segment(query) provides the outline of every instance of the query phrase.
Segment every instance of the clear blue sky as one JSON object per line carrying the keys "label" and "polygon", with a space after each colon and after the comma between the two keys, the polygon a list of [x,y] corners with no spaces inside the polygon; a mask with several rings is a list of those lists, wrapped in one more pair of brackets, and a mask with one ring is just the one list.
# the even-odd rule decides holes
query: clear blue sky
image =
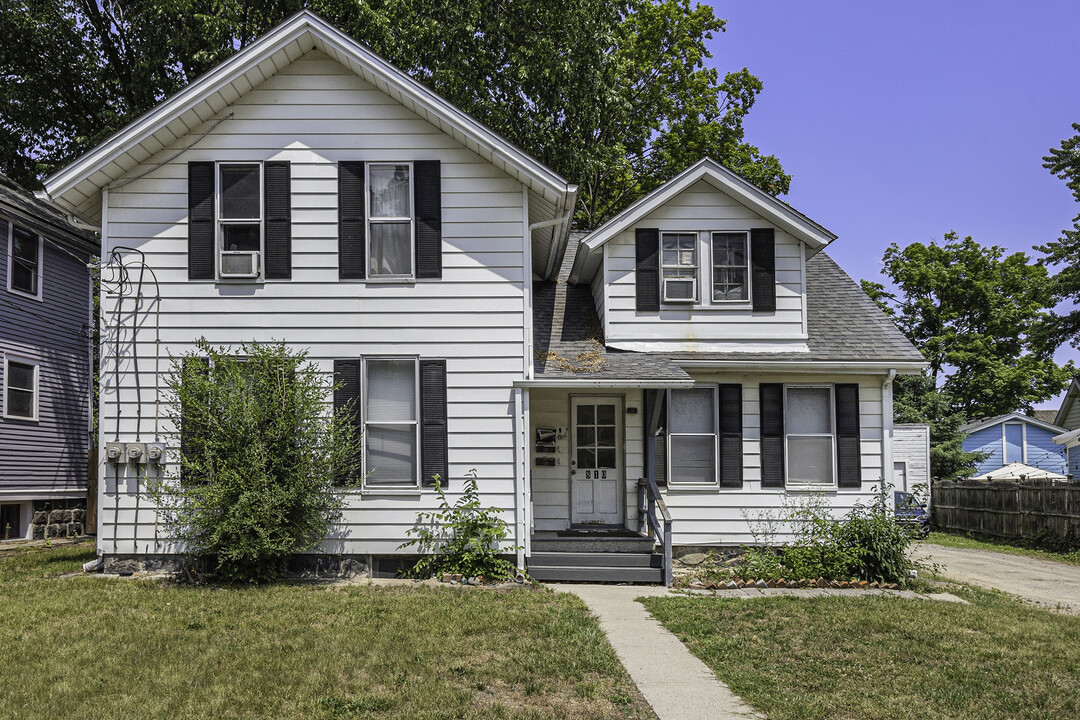
{"label": "clear blue sky", "polygon": [[[1067,188],[1040,165],[1048,150],[1073,133],[1069,123],[1080,122],[1080,0],[1047,0],[1019,3],[966,0],[911,0],[899,3],[787,0],[713,0],[717,15],[728,20],[727,30],[710,42],[715,64],[721,72],[746,67],[763,81],[764,89],[746,121],[747,140],[776,156],[794,179],[787,201],[840,236],[828,251],[854,279],[880,279],[882,253],[890,243],[928,242],[953,229],[980,242],[1033,253],[1031,246],[1056,238],[1080,210]],[[1058,359],[1080,359],[1078,351],[1065,347]],[[1058,407],[1054,400],[1040,407]]]}

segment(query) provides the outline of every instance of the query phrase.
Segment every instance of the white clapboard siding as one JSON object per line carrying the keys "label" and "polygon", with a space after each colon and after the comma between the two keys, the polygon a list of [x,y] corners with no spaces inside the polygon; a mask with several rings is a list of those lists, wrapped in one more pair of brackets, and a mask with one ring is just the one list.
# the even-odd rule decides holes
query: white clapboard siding
{"label": "white clapboard siding", "polygon": [[[874,488],[882,476],[883,430],[882,377],[841,375],[747,374],[724,373],[695,375],[696,381],[712,383],[741,383],[743,391],[743,449],[744,483],[742,488],[663,488],[662,492],[673,519],[673,544],[678,545],[738,545],[754,543],[753,522],[756,513],[778,509],[785,501],[792,502],[805,493],[761,487],[760,434],[758,387],[761,382],[800,383],[858,383],[860,387],[860,413],[862,484],[861,489],[834,489],[822,492],[836,514],[845,514],[858,503],[866,505],[874,499]],[[530,392],[531,427],[558,427],[567,429],[567,437],[559,442],[556,467],[537,467],[535,450],[531,460],[533,512],[537,531],[565,529],[569,523],[570,404],[568,391],[535,389]],[[644,476],[643,420],[640,390],[624,393],[626,407],[638,407],[638,414],[626,414],[626,450],[628,527],[636,528],[636,478]]]}
{"label": "white clapboard siding", "polygon": [[[772,314],[753,313],[749,303],[731,306],[701,304],[694,306],[662,305],[659,313],[637,313],[635,307],[635,280],[636,254],[634,229],[629,229],[612,238],[604,247],[603,264],[597,274],[605,279],[604,293],[594,292],[605,327],[607,344],[632,349],[635,343],[660,343],[673,350],[696,350],[723,349],[724,343],[738,343],[742,349],[751,349],[754,343],[768,350],[769,343],[805,341],[803,272],[804,254],[802,243],[781,230],[776,228],[776,312]],[[658,228],[663,232],[746,231],[752,228],[770,227],[770,223],[704,181],[699,181],[648,216],[635,223],[636,227]],[[711,292],[711,252],[699,252],[699,297],[706,299]]]}
{"label": "white clapboard siding", "polygon": [[928,490],[930,481],[930,465],[929,455],[930,449],[929,426],[924,424],[895,424],[893,431],[893,458],[894,464],[904,463],[906,475],[906,487],[900,487],[901,478],[895,473],[889,477],[896,490],[911,491],[921,484]]}
{"label": "white clapboard siding", "polygon": [[[102,304],[103,343],[101,402],[102,441],[176,440],[164,414],[170,357],[189,353],[200,336],[215,344],[281,340],[308,351],[310,360],[329,377],[334,359],[387,354],[447,359],[450,499],[461,493],[464,475],[476,469],[483,503],[504,508],[504,518],[514,526],[516,454],[513,382],[522,378],[524,365],[525,211],[521,184],[321,53],[311,52],[243,96],[229,109],[233,114],[203,136],[181,137],[110,190],[105,216],[106,247],[129,246],[142,251],[158,282],[143,277],[143,300],[124,299],[119,323],[115,315],[116,295],[105,293]],[[337,162],[347,160],[400,161],[441,160],[443,223],[443,279],[391,284],[337,280]],[[216,160],[291,161],[292,280],[251,283],[190,282],[187,278],[187,162]],[[322,548],[340,553],[395,553],[420,512],[435,509],[438,500],[431,488],[396,494],[368,492],[351,494],[341,522]],[[164,553],[177,551],[133,467],[102,465],[101,548],[106,553]]]}

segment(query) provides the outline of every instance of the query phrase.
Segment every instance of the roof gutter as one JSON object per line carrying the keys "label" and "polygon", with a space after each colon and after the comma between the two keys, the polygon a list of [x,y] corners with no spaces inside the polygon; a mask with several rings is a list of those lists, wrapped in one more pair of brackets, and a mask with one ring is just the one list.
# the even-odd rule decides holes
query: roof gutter
{"label": "roof gutter", "polygon": [[541,276],[543,280],[550,280],[556,272],[561,259],[564,255],[568,243],[571,223],[575,209],[578,190],[578,185],[567,183],[561,205],[557,210],[559,214],[556,218],[535,223],[529,225],[530,236],[535,230],[551,227],[553,236],[551,246],[544,271]]}
{"label": "roof gutter", "polygon": [[851,373],[868,372],[891,372],[895,374],[916,374],[928,365],[924,362],[862,361],[823,361],[759,360],[703,360],[672,358],[672,362],[685,369],[732,369],[782,371],[794,371],[811,373],[818,372],[847,372]]}
{"label": "roof gutter", "polygon": [[652,380],[647,378],[635,379],[582,379],[574,378],[552,379],[517,380],[513,383],[513,387],[530,388],[633,388],[667,389],[692,388],[696,382],[691,378],[684,380]]}

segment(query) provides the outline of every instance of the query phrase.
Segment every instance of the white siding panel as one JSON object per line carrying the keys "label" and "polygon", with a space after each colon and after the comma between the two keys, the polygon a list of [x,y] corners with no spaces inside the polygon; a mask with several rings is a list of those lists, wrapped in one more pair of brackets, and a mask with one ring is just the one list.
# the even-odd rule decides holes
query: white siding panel
{"label": "white siding panel", "polygon": [[[203,137],[168,138],[168,146],[133,172],[131,181],[111,189],[106,214],[110,243],[139,248],[157,275],[157,283],[144,276],[142,303],[133,317],[134,285],[124,301],[119,333],[121,361],[116,363],[116,295],[103,297],[102,318],[104,337],[101,418],[104,439],[148,441],[166,434],[164,373],[170,366],[169,356],[189,352],[200,336],[216,344],[278,340],[309,351],[309,358],[328,374],[335,359],[387,353],[447,358],[450,498],[461,492],[463,476],[475,467],[484,503],[507,508],[505,518],[513,526],[515,455],[512,382],[522,378],[524,309],[523,207],[520,183],[320,53],[310,53],[239,98],[231,107],[232,115]],[[444,278],[383,285],[337,279],[337,161],[440,159],[442,175]],[[272,160],[292,162],[293,280],[258,283],[189,282],[187,278],[187,162],[201,160]],[[339,528],[323,548],[337,552],[394,553],[419,513],[437,507],[433,490],[399,495],[353,494]],[[105,553],[170,552],[162,524],[131,470],[102,465],[102,549]],[[138,391],[133,354],[138,358]]]}

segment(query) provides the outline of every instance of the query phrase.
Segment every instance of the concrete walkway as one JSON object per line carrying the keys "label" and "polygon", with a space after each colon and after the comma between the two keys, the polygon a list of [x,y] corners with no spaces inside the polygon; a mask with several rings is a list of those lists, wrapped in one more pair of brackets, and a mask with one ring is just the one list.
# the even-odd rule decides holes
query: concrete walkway
{"label": "concrete walkway", "polygon": [[748,718],[763,718],[737,696],[703,663],[689,652],[683,643],[653,618],[635,598],[643,596],[659,596],[668,594],[667,588],[658,587],[595,585],[569,585],[549,584],[555,591],[572,593],[580,597],[597,617],[621,662],[660,720],[698,720],[704,718],[715,720],[744,720]]}
{"label": "concrete walkway", "polygon": [[1044,608],[1072,614],[1080,614],[1080,566],[1024,556],[973,549],[950,548],[921,542],[912,553],[914,559],[939,565],[943,574],[950,579],[1005,591]]}

